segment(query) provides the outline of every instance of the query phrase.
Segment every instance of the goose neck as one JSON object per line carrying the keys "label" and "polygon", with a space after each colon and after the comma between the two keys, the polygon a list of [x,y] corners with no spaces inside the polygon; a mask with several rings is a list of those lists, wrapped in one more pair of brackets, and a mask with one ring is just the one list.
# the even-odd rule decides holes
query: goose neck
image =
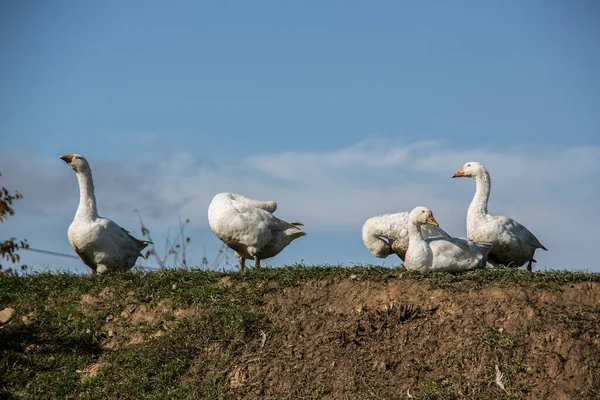
{"label": "goose neck", "polygon": [[409,218],[409,222],[407,228],[409,240],[409,244],[411,242],[424,242],[424,240],[422,236],[421,229],[420,225],[413,221],[412,222]]}
{"label": "goose neck", "polygon": [[476,187],[475,194],[469,208],[469,214],[483,215],[487,213],[487,209],[491,188],[491,182],[489,174],[487,171],[483,171],[483,172],[475,177]]}
{"label": "goose neck", "polygon": [[84,172],[77,172],[77,176],[79,184],[80,194],[80,199],[78,208],[75,217],[78,218],[92,219],[97,217],[97,207],[91,171],[86,171]]}
{"label": "goose neck", "polygon": [[411,269],[415,269],[423,271],[429,270],[433,264],[433,254],[428,242],[423,239],[421,231],[421,225],[409,220],[409,223],[407,228],[409,239],[408,250],[406,254],[406,263]]}
{"label": "goose neck", "polygon": [[362,238],[365,245],[373,255],[380,258],[384,258],[391,254],[392,250],[389,243],[381,238],[381,236],[385,236],[385,233],[381,226],[382,222],[380,217],[374,217],[366,221],[362,229]]}

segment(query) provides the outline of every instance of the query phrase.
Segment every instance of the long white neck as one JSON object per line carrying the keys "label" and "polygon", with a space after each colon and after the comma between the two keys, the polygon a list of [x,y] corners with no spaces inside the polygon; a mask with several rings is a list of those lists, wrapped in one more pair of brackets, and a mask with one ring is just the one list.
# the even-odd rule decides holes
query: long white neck
{"label": "long white neck", "polygon": [[431,267],[433,263],[433,253],[428,243],[422,238],[421,226],[416,223],[416,222],[409,219],[407,227],[409,240],[408,250],[406,255],[408,263],[414,263],[413,267],[421,270],[424,268],[426,269]]}
{"label": "long white neck", "polygon": [[490,194],[491,186],[491,182],[490,177],[488,172],[484,169],[481,174],[475,176],[476,187],[476,191],[468,210],[468,215],[481,216],[487,214],[487,207]]}
{"label": "long white neck", "polygon": [[80,190],[80,199],[78,208],[75,217],[81,219],[94,219],[98,217],[96,201],[93,182],[91,173],[91,169],[84,172],[76,172]]}
{"label": "long white neck", "polygon": [[386,236],[386,231],[382,227],[382,217],[373,217],[366,221],[362,229],[362,238],[365,245],[374,257],[384,258],[392,253],[391,246],[379,236]]}
{"label": "long white neck", "polygon": [[409,223],[407,224],[407,228],[409,240],[409,243],[421,243],[421,242],[425,243],[425,241],[422,236],[421,230],[419,225],[413,221],[412,222],[409,218]]}

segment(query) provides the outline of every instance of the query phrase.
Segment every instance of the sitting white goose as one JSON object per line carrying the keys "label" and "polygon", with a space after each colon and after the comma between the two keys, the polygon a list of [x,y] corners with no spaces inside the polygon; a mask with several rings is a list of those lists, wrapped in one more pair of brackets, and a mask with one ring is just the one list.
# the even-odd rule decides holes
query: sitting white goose
{"label": "sitting white goose", "polygon": [[[384,258],[393,253],[397,255],[404,261],[409,242],[408,231],[408,226],[409,212],[399,212],[401,213],[386,214],[373,217],[367,220],[364,224],[362,230],[362,238],[365,245],[372,255],[379,258]],[[447,233],[437,226],[429,225],[424,225],[420,228],[424,238],[441,237],[450,237]]]}
{"label": "sitting white goose", "polygon": [[424,239],[420,228],[426,224],[439,225],[428,208],[420,206],[413,209],[409,214],[408,227],[409,244],[405,259],[405,265],[407,269],[423,272],[441,271],[456,272],[486,267],[487,256],[492,246],[488,243],[478,243],[464,239],[449,237],[440,237]]}
{"label": "sitting white goose", "polygon": [[491,181],[487,169],[481,164],[477,162],[468,162],[451,177],[472,177],[476,183],[476,192],[468,210],[466,224],[467,236],[470,240],[487,242],[492,243],[493,247],[488,258],[490,263],[496,265],[503,265],[511,267],[519,267],[528,262],[527,269],[531,272],[535,250],[539,248],[547,250],[540,242],[527,228],[511,218],[504,216],[490,216],[487,209],[491,187]]}
{"label": "sitting white goose", "polygon": [[150,242],[137,239],[124,229],[109,219],[103,218],[98,215],[91,170],[89,164],[85,158],[78,154],[71,154],[60,156],[76,173],[80,190],[80,199],[78,208],[73,221],[68,228],[68,238],[71,245],[84,264],[91,268],[93,273],[103,273],[111,271],[128,271],[134,266],[138,257],[142,256],[141,252]]}
{"label": "sitting white goose", "polygon": [[244,269],[246,259],[252,259],[255,263],[255,267],[260,268],[260,260],[272,257],[278,254],[294,240],[307,234],[297,227],[303,225],[299,223],[289,223],[278,218],[272,214],[277,209],[277,204],[272,201],[263,201],[253,200],[237,194],[229,193],[219,193],[213,197],[208,209],[208,216],[210,228],[217,237],[233,250],[239,261],[240,270]]}

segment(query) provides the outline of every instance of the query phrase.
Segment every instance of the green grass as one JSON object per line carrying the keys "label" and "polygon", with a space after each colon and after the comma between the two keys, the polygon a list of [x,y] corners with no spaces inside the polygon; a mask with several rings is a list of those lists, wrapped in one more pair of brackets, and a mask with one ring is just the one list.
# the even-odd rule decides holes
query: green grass
{"label": "green grass", "polygon": [[[310,280],[336,280],[349,279],[382,282],[398,279],[412,279],[428,283],[433,287],[447,287],[526,284],[533,283],[560,289],[560,285],[589,281],[600,282],[600,275],[578,272],[556,271],[529,273],[523,270],[501,269],[480,270],[459,274],[438,273],[425,275],[401,268],[322,266],[295,265],[283,268],[248,269],[244,272],[210,272],[177,270],[97,276],[42,273],[22,277],[0,276],[0,310],[10,306],[17,311],[12,320],[0,328],[0,397],[38,399],[47,398],[132,399],[136,398],[209,399],[222,398],[227,391],[227,375],[236,356],[247,349],[258,348],[263,334],[270,334],[278,329],[261,307],[265,295]],[[168,300],[171,309],[155,322],[142,321],[135,324],[120,326],[115,339],[108,328],[110,321],[120,321],[128,308],[143,305],[157,308],[163,300]],[[454,386],[444,387],[432,383],[424,385],[423,398],[454,398],[460,394]],[[107,349],[105,345],[133,333],[147,336],[141,342]],[[485,338],[491,345],[511,346],[510,339],[492,332]],[[80,371],[96,363],[103,363],[97,375],[86,379]],[[195,307],[199,314],[189,317],[176,317],[175,309]],[[82,300],[82,295],[104,300],[87,306]],[[324,386],[321,395],[330,390]],[[108,299],[103,291],[110,290]],[[160,331],[162,336],[150,336]]]}

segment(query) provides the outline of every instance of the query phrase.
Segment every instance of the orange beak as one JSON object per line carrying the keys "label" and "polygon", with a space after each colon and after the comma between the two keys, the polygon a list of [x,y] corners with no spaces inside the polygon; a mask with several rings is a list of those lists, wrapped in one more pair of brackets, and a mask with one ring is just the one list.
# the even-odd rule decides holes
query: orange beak
{"label": "orange beak", "polygon": [[68,164],[70,164],[71,163],[73,158],[73,154],[69,154],[67,155],[63,155],[59,157],[61,159],[67,163]]}
{"label": "orange beak", "polygon": [[454,174],[453,174],[452,178],[460,177],[464,177],[465,175],[464,169],[462,167]]}
{"label": "orange beak", "polygon": [[432,213],[431,213],[426,220],[427,223],[435,226],[439,226],[438,222],[435,219]]}

